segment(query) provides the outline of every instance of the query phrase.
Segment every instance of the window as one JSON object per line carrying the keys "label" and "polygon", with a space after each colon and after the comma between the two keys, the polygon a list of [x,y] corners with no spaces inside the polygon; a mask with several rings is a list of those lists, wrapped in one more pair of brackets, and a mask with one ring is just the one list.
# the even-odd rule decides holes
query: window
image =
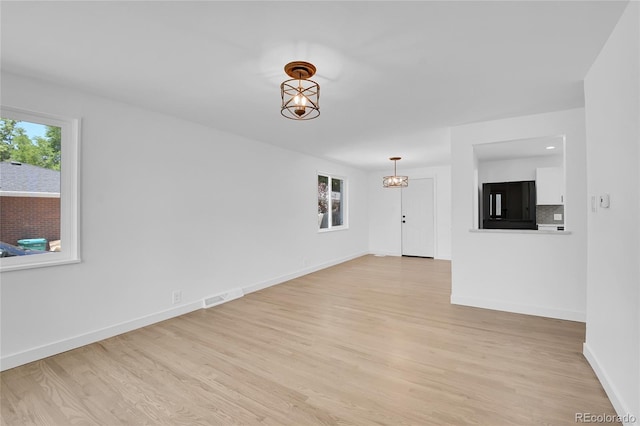
{"label": "window", "polygon": [[4,271],[79,262],[78,213],[78,168],[79,120],[38,113],[2,106],[0,110],[0,131],[2,138],[0,144],[0,270]]}
{"label": "window", "polygon": [[347,211],[347,196],[346,198],[347,187],[345,179],[325,174],[318,174],[318,225],[320,231],[344,229],[348,228]]}

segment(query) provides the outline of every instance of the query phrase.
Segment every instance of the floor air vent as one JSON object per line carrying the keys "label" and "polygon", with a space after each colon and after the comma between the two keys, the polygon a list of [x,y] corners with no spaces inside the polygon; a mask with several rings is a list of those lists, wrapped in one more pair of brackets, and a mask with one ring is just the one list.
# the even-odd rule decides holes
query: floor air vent
{"label": "floor air vent", "polygon": [[244,294],[242,289],[234,289],[224,293],[217,295],[211,296],[203,299],[203,308],[208,308],[242,297]]}

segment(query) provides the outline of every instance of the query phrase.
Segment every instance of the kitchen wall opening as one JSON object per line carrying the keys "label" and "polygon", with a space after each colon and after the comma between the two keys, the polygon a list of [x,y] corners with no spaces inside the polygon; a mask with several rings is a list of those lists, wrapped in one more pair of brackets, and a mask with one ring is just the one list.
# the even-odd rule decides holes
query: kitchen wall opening
{"label": "kitchen wall opening", "polygon": [[565,210],[565,139],[564,135],[487,143],[474,145],[475,187],[474,202],[474,229],[521,229],[545,231],[564,231],[566,223]]}

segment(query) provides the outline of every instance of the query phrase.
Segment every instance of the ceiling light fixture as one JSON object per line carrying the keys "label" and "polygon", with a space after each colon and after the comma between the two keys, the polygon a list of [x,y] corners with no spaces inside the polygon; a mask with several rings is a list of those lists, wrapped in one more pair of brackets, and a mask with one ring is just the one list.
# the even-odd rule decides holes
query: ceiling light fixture
{"label": "ceiling light fixture", "polygon": [[547,146],[546,149],[548,150],[552,150],[556,148],[555,146]]}
{"label": "ceiling light fixture", "polygon": [[394,176],[385,176],[383,179],[383,187],[387,188],[408,187],[408,176],[398,176],[396,169],[396,162],[402,158],[400,157],[391,157],[390,160],[394,162]]}
{"label": "ceiling light fixture", "polygon": [[320,88],[317,83],[308,79],[315,74],[316,70],[315,66],[311,63],[300,61],[296,61],[286,64],[283,71],[293,79],[284,81],[281,85],[281,92],[282,102],[281,113],[284,117],[295,120],[307,120],[315,118],[320,115],[319,106],[319,92]]}

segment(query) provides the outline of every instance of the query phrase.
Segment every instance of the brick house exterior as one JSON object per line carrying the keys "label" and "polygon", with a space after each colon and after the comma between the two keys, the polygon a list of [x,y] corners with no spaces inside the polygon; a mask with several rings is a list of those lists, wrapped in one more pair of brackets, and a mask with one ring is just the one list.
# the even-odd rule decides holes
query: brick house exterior
{"label": "brick house exterior", "polygon": [[60,240],[60,172],[31,165],[8,161],[0,163],[0,241],[16,245],[18,240],[29,238],[44,238],[48,241]]}
{"label": "brick house exterior", "polygon": [[44,238],[48,241],[60,240],[60,198],[18,197],[0,196],[0,237],[1,241],[16,245],[18,240],[26,238]]}

